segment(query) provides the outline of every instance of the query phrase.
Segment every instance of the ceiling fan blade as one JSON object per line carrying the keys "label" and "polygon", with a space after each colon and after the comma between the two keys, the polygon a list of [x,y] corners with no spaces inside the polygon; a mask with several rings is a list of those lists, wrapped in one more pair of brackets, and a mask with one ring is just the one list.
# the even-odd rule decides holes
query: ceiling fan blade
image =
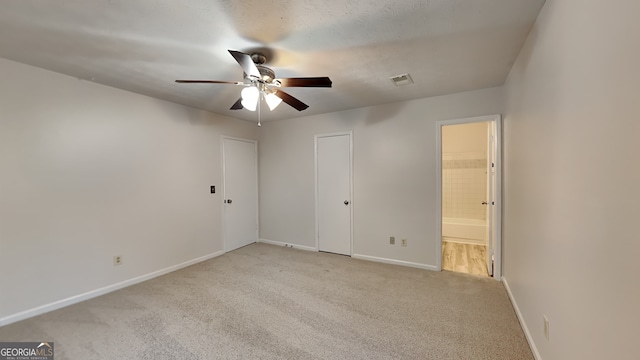
{"label": "ceiling fan blade", "polygon": [[280,81],[282,87],[332,87],[332,82],[329,77],[306,77],[302,78],[289,78],[275,79]]}
{"label": "ceiling fan blade", "polygon": [[232,50],[228,50],[231,55],[232,55],[242,68],[245,74],[251,77],[260,78],[261,76],[259,71],[252,59],[250,55],[237,51]]}
{"label": "ceiling fan blade", "polygon": [[176,83],[211,83],[226,84],[241,85],[245,83],[241,82],[225,81],[207,80],[175,80]]}
{"label": "ceiling fan blade", "polygon": [[230,109],[231,110],[239,110],[243,109],[242,100],[242,98],[239,98],[232,106]]}
{"label": "ceiling fan blade", "polygon": [[283,91],[279,90],[276,90],[274,94],[280,98],[286,103],[299,111],[306,110],[309,106],[302,102],[296,98]]}

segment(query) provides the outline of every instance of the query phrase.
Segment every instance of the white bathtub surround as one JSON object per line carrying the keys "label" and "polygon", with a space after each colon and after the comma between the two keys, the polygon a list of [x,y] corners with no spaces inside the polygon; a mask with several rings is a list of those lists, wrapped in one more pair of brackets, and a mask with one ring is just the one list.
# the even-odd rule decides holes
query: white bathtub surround
{"label": "white bathtub surround", "polygon": [[443,241],[446,241],[458,243],[480,245],[487,245],[487,225],[485,220],[458,218],[449,218],[443,217],[442,230]]}
{"label": "white bathtub surround", "polygon": [[486,219],[486,207],[481,203],[487,199],[487,175],[486,175],[487,163],[486,154],[476,153],[447,153],[443,154],[442,171],[442,209],[444,217],[455,218],[475,219],[482,220]]}

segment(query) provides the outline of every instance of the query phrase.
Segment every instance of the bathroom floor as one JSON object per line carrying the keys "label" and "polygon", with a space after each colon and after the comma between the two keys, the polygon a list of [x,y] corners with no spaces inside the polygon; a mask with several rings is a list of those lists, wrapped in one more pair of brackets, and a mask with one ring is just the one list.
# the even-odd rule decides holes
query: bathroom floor
{"label": "bathroom floor", "polygon": [[443,241],[443,254],[442,269],[452,271],[465,273],[475,275],[488,276],[486,254],[486,246],[482,245],[475,245],[458,243]]}

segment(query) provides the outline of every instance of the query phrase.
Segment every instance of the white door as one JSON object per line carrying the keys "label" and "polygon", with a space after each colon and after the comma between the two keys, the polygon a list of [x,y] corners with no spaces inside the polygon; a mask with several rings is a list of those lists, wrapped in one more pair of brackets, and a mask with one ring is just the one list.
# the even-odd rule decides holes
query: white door
{"label": "white door", "polygon": [[223,137],[222,149],[223,155],[224,207],[224,233],[225,251],[230,251],[258,241],[258,193],[257,170],[257,141]]}
{"label": "white door", "polygon": [[318,250],[322,251],[346,255],[351,255],[351,136],[350,132],[337,134],[321,135],[316,136],[316,192],[317,214],[317,228]]}
{"label": "white door", "polygon": [[495,122],[489,122],[487,129],[487,194],[486,207],[487,249],[486,253],[487,259],[487,267],[489,276],[493,276],[494,266],[495,233],[494,229],[495,225],[495,213],[496,165],[496,152],[495,129]]}

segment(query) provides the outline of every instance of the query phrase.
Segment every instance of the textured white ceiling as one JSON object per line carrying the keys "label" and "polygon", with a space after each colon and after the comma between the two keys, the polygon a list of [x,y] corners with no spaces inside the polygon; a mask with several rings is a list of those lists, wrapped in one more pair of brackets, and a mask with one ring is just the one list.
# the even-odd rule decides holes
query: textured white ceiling
{"label": "textured white ceiling", "polygon": [[[288,118],[445,94],[502,85],[545,0],[251,0],[247,1],[213,0],[174,1],[170,0],[0,0],[0,57],[51,70],[72,76],[241,119],[256,120],[256,113],[245,110],[233,111],[227,109],[238,99],[241,88],[233,85],[205,84],[175,84],[174,79],[205,79],[242,81],[242,70],[226,49],[248,52],[262,47],[270,58],[268,64],[279,77],[330,76],[334,88],[288,88],[284,90],[311,106],[301,113],[284,104],[272,112],[262,111],[263,120]],[[415,84],[402,87],[394,86],[388,77],[409,72]]]}

